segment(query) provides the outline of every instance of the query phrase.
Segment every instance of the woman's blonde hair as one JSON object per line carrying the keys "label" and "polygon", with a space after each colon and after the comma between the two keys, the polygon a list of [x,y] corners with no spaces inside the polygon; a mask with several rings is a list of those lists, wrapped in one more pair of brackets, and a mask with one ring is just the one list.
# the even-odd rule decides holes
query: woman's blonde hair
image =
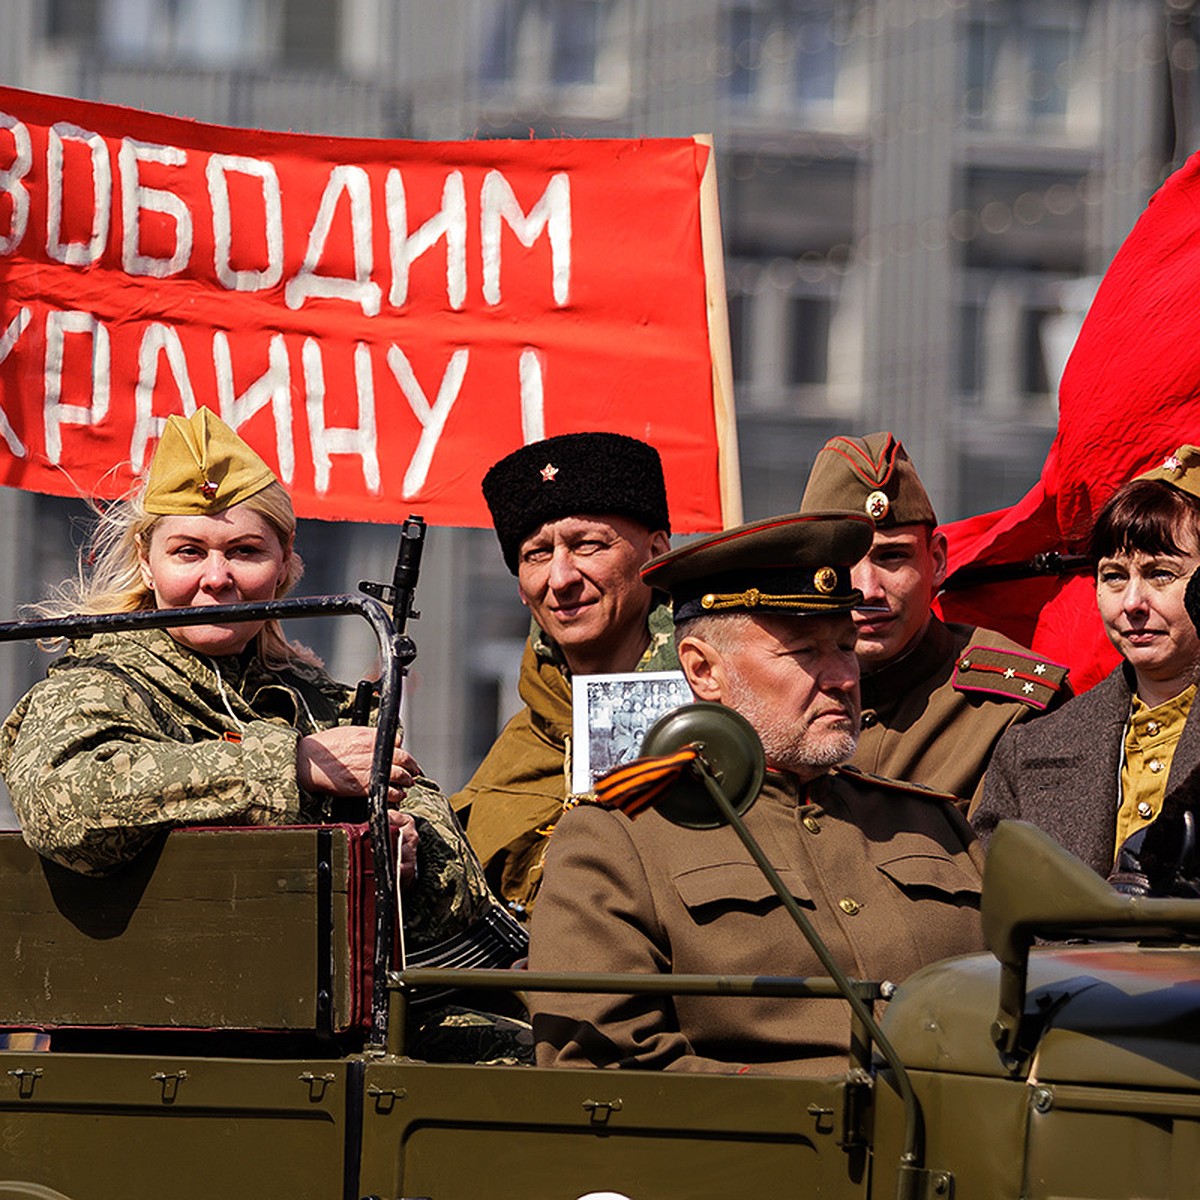
{"label": "woman's blonde hair", "polygon": [[[31,616],[54,617],[82,614],[123,613],[156,609],[155,596],[143,578],[141,566],[155,528],[163,516],[147,513],[139,493],[105,507],[92,506],[97,516],[97,525],[79,553],[77,575],[54,589],[45,601],[25,609]],[[275,481],[240,503],[266,520],[287,554],[287,567],[275,598],[287,594],[303,575],[303,562],[293,548],[296,519],[290,496],[281,484]],[[295,660],[315,662],[315,656],[306,648],[287,640],[277,620],[269,620],[256,637],[258,657],[267,667],[280,668]]]}

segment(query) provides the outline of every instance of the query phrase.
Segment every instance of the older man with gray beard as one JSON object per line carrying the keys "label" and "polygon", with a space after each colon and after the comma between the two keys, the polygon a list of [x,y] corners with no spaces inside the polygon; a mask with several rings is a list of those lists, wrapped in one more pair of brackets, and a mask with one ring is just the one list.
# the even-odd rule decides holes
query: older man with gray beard
{"label": "older man with gray beard", "polygon": [[[833,512],[783,515],[709,536],[654,559],[643,570],[644,580],[673,596],[679,659],[695,698],[727,705],[746,717],[763,741],[768,770],[763,786],[744,820],[843,968],[853,978],[899,980],[929,962],[982,947],[978,915],[981,857],[977,842],[949,797],[840,766],[854,752],[859,726],[858,667],[852,611],[862,604],[862,593],[850,585],[850,568],[870,546],[873,525],[863,514]],[[584,804],[562,819],[548,857],[544,888],[533,922],[530,967],[535,970],[770,975],[824,974],[819,961],[729,827],[705,832],[679,828],[652,811],[632,822],[624,813]],[[635,1067],[714,1072],[827,1073],[843,1067],[850,1039],[846,1006],[827,1001],[762,998],[551,995],[533,997],[535,1035],[540,1065]]]}

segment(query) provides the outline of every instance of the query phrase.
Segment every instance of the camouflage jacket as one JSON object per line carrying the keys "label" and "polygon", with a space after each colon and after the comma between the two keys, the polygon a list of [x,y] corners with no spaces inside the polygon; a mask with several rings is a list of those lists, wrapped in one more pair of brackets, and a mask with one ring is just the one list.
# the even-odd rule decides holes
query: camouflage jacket
{"label": "camouflage jacket", "polygon": [[[281,670],[269,670],[255,658],[206,658],[182,647],[164,630],[99,634],[75,640],[42,680],[20,701],[0,730],[0,765],[27,843],[45,856],[84,874],[105,874],[131,859],[164,830],[186,824],[270,825],[319,822],[329,816],[330,798],[304,794],[296,781],[296,750],[298,738],[348,721],[354,693],[314,666],[299,662]],[[480,867],[437,784],[423,778],[407,793],[402,807],[416,818],[419,832],[418,883],[404,893],[405,923],[413,946],[456,932],[483,914],[491,903]]]}

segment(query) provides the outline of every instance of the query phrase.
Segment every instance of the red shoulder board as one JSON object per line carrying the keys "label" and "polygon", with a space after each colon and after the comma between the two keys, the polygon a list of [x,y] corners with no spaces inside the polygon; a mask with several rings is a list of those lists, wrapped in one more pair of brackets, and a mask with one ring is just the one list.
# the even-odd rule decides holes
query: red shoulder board
{"label": "red shoulder board", "polygon": [[967,647],[956,662],[952,682],[955,690],[992,696],[998,699],[1020,701],[1038,710],[1044,710],[1062,686],[1068,673],[1068,668],[1033,654],[981,645]]}

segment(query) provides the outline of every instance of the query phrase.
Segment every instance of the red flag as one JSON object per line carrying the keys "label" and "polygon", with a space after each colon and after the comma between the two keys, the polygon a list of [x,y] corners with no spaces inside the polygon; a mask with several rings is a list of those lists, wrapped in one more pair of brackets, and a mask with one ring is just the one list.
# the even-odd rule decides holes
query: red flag
{"label": "red flag", "polygon": [[[1037,554],[1082,552],[1097,510],[1119,485],[1158,463],[1181,443],[1200,443],[1200,307],[1195,300],[1196,282],[1200,277],[1200,153],[1166,181],[1135,226],[1106,273],[1066,367],[1060,389],[1059,428],[1037,484],[1016,506],[946,525],[950,548],[950,574],[972,567],[1028,562]],[[988,625],[1032,646],[1038,653],[1070,665],[1072,687],[1079,693],[1107,674],[1119,660],[1102,631],[1090,574],[1017,580],[944,593],[940,606],[946,618]]]}

